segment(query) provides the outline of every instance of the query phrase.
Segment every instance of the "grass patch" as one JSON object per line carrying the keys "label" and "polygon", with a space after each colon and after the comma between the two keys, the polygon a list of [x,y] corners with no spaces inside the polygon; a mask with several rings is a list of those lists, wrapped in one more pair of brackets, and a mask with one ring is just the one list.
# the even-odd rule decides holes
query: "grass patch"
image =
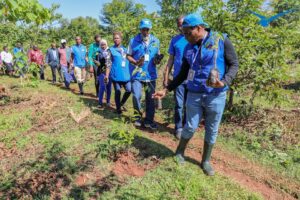
{"label": "grass patch", "polygon": [[186,162],[184,166],[179,166],[174,162],[172,158],[167,158],[159,167],[152,171],[142,178],[137,179],[133,179],[125,186],[116,189],[106,193],[100,199],[141,199],[145,200],[166,199],[198,199],[235,199],[239,200],[244,199],[263,199],[258,195],[249,192],[227,179],[218,175],[212,178],[205,176],[198,166]]}

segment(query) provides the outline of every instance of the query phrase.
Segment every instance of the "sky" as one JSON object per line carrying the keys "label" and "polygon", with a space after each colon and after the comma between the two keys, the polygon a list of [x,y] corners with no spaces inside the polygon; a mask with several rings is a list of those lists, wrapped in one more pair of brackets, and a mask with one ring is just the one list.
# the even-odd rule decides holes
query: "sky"
{"label": "sky", "polygon": [[[50,5],[54,3],[56,4],[60,4],[60,7],[57,12],[63,14],[63,17],[70,19],[80,16],[84,17],[89,16],[95,18],[99,20],[100,11],[102,10],[103,4],[111,2],[111,0],[39,0],[40,3],[44,6],[48,8],[52,6]],[[156,4],[155,0],[133,0],[137,3],[140,3],[145,5],[146,7],[146,11],[149,13],[154,12],[159,10],[161,8]]]}

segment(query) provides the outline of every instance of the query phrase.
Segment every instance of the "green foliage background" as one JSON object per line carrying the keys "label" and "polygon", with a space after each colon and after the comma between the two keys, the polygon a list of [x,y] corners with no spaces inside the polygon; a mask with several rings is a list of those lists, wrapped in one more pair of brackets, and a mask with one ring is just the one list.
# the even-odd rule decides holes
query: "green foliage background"
{"label": "green foliage background", "polygon": [[300,2],[296,0],[273,0],[269,1],[259,0],[230,0],[226,1],[214,0],[192,0],[188,1],[178,0],[155,0],[161,7],[160,11],[153,13],[147,13],[144,5],[136,3],[132,0],[114,0],[104,5],[98,20],[91,17],[78,17],[71,20],[65,19],[56,11],[60,6],[54,4],[48,9],[43,8],[36,0],[25,1],[1,0],[2,8],[0,12],[4,14],[1,18],[0,33],[1,46],[8,45],[12,48],[18,41],[23,43],[26,50],[30,44],[37,44],[44,51],[49,47],[51,42],[59,43],[60,39],[66,39],[71,46],[74,42],[74,37],[78,35],[82,37],[83,43],[87,46],[93,42],[93,35],[98,34],[109,41],[109,45],[112,45],[112,31],[119,31],[123,32],[123,44],[127,47],[129,39],[139,32],[138,23],[143,18],[148,18],[152,20],[153,24],[152,34],[159,38],[161,43],[161,52],[166,55],[170,40],[177,33],[176,20],[178,16],[193,12],[201,13],[212,29],[227,34],[233,43],[239,56],[240,68],[238,75],[231,88],[237,92],[252,91],[251,103],[257,95],[264,96],[273,101],[279,101],[283,100],[280,90],[282,85],[288,78],[288,71],[297,64],[300,56],[300,12],[296,12],[286,15],[271,23],[269,27],[264,28],[258,24],[258,18],[247,11],[251,10],[264,15],[270,16],[286,10],[300,8]]}

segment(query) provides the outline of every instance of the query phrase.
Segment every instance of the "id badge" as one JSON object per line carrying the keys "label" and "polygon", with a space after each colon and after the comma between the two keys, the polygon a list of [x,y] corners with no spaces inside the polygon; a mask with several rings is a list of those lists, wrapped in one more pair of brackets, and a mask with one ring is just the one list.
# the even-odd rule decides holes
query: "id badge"
{"label": "id badge", "polygon": [[148,62],[149,60],[149,54],[145,54],[145,61]]}
{"label": "id badge", "polygon": [[125,67],[126,65],[126,61],[124,59],[122,62],[122,65],[120,66]]}
{"label": "id badge", "polygon": [[194,80],[195,72],[194,70],[190,69],[189,71],[187,80],[189,81],[193,81]]}

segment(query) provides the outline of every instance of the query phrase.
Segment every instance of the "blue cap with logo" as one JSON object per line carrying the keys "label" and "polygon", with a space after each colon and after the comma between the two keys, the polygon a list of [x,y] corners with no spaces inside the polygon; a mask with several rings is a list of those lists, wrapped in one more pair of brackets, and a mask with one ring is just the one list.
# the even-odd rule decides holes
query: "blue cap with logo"
{"label": "blue cap with logo", "polygon": [[208,26],[209,25],[205,22],[203,20],[201,16],[202,15],[194,14],[188,14],[190,15],[186,15],[184,18],[184,20],[182,26],[183,27],[192,27],[200,25]]}
{"label": "blue cap with logo", "polygon": [[152,29],[150,28],[152,28],[152,24],[150,20],[145,18],[146,19],[143,19],[141,20],[139,25],[139,29],[146,28]]}

